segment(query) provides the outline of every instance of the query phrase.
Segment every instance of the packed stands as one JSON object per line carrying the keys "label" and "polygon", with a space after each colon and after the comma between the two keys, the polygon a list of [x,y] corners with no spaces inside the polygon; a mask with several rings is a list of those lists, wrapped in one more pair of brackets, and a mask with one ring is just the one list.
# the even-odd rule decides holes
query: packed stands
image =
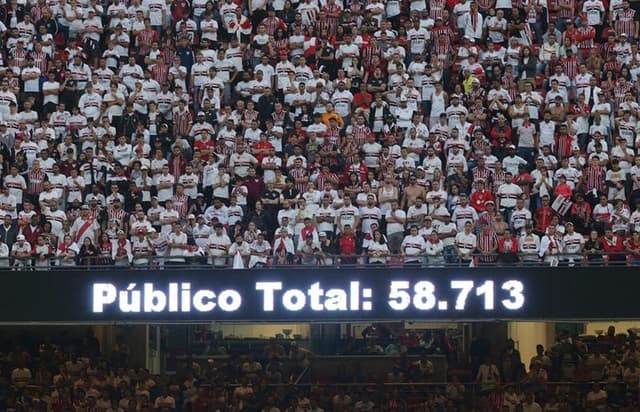
{"label": "packed stands", "polygon": [[108,2],[65,0],[38,1],[10,0],[0,11],[3,53],[0,87],[0,138],[2,175],[0,253],[3,267],[30,268],[87,265],[139,266],[190,263],[220,267],[353,264],[465,265],[543,262],[550,265],[635,264],[640,260],[640,164],[637,151],[638,21],[636,2],[591,0],[518,1],[412,0],[203,1],[115,0]]}
{"label": "packed stands", "polygon": [[[335,373],[331,370],[310,382],[303,380],[304,370],[321,361],[314,354],[290,339],[272,338],[261,348],[241,353],[209,355],[202,358],[190,353],[185,359],[184,367],[172,374],[155,375],[128,360],[131,349],[121,341],[109,351],[103,351],[92,335],[72,340],[69,335],[45,336],[38,341],[3,341],[0,359],[0,409],[8,411],[100,411],[111,412],[134,411],[323,411],[452,411],[471,410],[494,411],[550,411],[637,410],[639,381],[637,337],[633,331],[620,334],[611,326],[607,333],[597,336],[581,336],[561,333],[548,349],[539,344],[532,359],[523,359],[511,340],[496,348],[491,348],[479,339],[473,342],[468,352],[451,353],[445,341],[439,340],[413,345],[407,335],[402,339],[365,335],[365,342],[350,348],[343,357],[343,364],[348,365],[350,352],[394,359],[387,370],[372,372],[365,363],[357,373]],[[449,363],[449,375],[441,379],[430,358],[433,353],[443,355]],[[409,350],[419,356],[407,356]]]}

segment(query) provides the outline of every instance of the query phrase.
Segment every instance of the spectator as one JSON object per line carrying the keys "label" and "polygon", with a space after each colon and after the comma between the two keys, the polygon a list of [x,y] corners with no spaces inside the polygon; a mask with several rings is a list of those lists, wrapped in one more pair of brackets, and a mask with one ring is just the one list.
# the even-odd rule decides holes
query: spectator
{"label": "spectator", "polygon": [[489,391],[495,388],[500,382],[500,374],[496,365],[491,363],[489,359],[485,358],[479,368],[478,373],[476,377],[476,382],[480,384],[481,391]]}
{"label": "spectator", "polygon": [[426,244],[423,237],[418,234],[418,227],[414,224],[410,229],[409,235],[405,236],[402,242],[401,249],[401,254],[404,258],[404,263],[409,266],[422,264],[423,260],[422,256],[425,252]]}
{"label": "spectator", "polygon": [[509,339],[503,352],[501,356],[501,375],[502,379],[506,382],[514,382],[516,381],[521,370],[521,362],[522,364],[520,353],[516,348],[515,350],[515,344],[513,340]]}
{"label": "spectator", "polygon": [[343,228],[344,231],[339,234],[335,241],[337,251],[340,256],[340,263],[349,264],[353,264],[357,262],[355,257],[358,253],[358,241],[354,232],[350,224],[346,224]]}
{"label": "spectator", "polygon": [[17,240],[12,246],[11,251],[11,255],[14,259],[14,267],[20,267],[31,266],[31,262],[29,258],[31,257],[31,245],[27,242],[24,235],[17,235]]}
{"label": "spectator", "polygon": [[612,228],[607,228],[601,242],[604,250],[607,254],[605,255],[607,260],[610,262],[619,261],[625,261],[625,256],[623,253],[625,250],[622,238],[621,236],[614,234]]}
{"label": "spectator", "polygon": [[63,237],[62,241],[58,247],[56,253],[57,258],[58,256],[58,262],[60,266],[76,266],[76,259],[79,253],[79,249],[77,245],[73,240],[71,236],[67,234]]}
{"label": "spectator", "polygon": [[[85,237],[83,241],[78,254],[80,261],[81,265],[89,266],[93,264],[95,265],[97,260],[98,252],[97,248],[93,244],[91,238]],[[48,253],[38,253],[38,260],[43,264],[47,261],[47,257]]]}
{"label": "spectator", "polygon": [[454,247],[457,254],[458,261],[463,264],[472,264],[473,260],[473,253],[476,251],[477,239],[476,235],[472,233],[472,226],[471,222],[466,222],[463,232],[459,233],[455,236],[455,240]]}
{"label": "spectator", "polygon": [[597,231],[593,229],[590,233],[589,238],[585,243],[584,252],[590,265],[595,265],[600,264],[604,262],[603,254],[604,252],[604,248]]}
{"label": "spectator", "polygon": [[388,262],[390,252],[386,242],[385,238],[379,230],[375,230],[372,235],[372,241],[368,244],[367,251],[368,257],[369,255],[368,262],[370,264],[384,264]]}
{"label": "spectator", "polygon": [[506,229],[502,237],[498,239],[497,250],[499,263],[500,262],[507,265],[511,265],[519,261],[518,253],[520,249],[519,242],[517,238],[512,236],[510,229]]}

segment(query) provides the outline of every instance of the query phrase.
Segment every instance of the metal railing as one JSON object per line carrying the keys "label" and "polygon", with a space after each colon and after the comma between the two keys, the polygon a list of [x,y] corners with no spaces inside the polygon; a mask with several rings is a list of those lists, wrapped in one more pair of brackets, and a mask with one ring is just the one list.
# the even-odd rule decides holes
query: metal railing
{"label": "metal railing", "polygon": [[[366,399],[380,405],[387,405],[399,412],[426,410],[428,405],[434,406],[434,395],[438,395],[458,406],[476,406],[481,402],[486,405],[491,400],[513,388],[517,394],[533,393],[536,401],[545,402],[550,400],[550,396],[555,397],[557,401],[565,403],[576,396],[584,399],[596,381],[580,382],[568,381],[534,382],[505,382],[489,385],[477,382],[463,382],[459,383],[438,381],[384,381],[385,377],[380,377],[374,382],[351,382],[347,383],[327,382],[303,383],[294,382],[272,383],[257,386],[251,385],[264,394],[277,393],[281,395],[289,394],[305,398],[313,398],[313,393],[321,393],[333,396],[340,394],[347,394],[354,403],[359,400]],[[65,388],[72,390],[72,385],[39,385],[30,383],[21,385],[12,384],[8,386],[8,393],[12,396],[19,397],[25,394],[39,394],[48,393]],[[231,396],[236,396],[234,390],[245,385],[235,380],[218,379],[214,382],[201,381],[202,387],[208,390],[210,395],[222,389],[229,391]],[[636,391],[638,385],[628,385],[623,382],[599,382],[602,388],[610,388],[614,385],[619,387],[615,392],[624,393]],[[605,401],[604,406],[620,407],[623,399],[612,398]],[[163,384],[169,383],[164,377],[158,377],[157,381]],[[522,395],[518,408],[520,408],[526,403]]]}
{"label": "metal railing", "polygon": [[600,266],[640,266],[640,256],[627,253],[606,253],[601,255],[556,254],[550,257],[540,258],[536,255],[528,255],[474,254],[464,260],[456,256],[439,256],[435,258],[424,255],[408,257],[401,255],[388,255],[383,258],[364,255],[342,255],[328,254],[316,255],[311,258],[295,255],[282,258],[271,256],[266,257],[265,261],[251,266],[251,256],[242,256],[242,267],[234,267],[234,256],[192,256],[188,257],[174,256],[159,257],[155,256],[135,256],[132,261],[126,260],[115,261],[107,257],[79,257],[69,260],[54,256],[48,257],[43,261],[33,257],[0,257],[0,271],[23,270],[47,270],[53,268],[69,270],[111,270],[115,268],[148,269],[182,268],[197,269],[228,269],[253,268],[272,269],[297,267],[307,269],[320,269],[329,267],[348,268],[398,268],[402,267],[425,268],[514,267],[562,266],[571,267]]}

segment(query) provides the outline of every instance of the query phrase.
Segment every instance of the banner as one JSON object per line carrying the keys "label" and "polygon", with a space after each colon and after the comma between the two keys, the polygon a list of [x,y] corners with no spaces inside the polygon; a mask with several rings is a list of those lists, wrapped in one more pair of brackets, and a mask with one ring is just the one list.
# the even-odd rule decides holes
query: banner
{"label": "banner", "polygon": [[250,270],[235,270],[167,268],[163,270],[69,270],[2,272],[3,286],[0,292],[0,323],[42,323],[183,322],[240,321],[254,322],[301,321],[326,322],[350,321],[443,320],[566,320],[627,319],[640,318],[640,306],[635,304],[640,282],[636,267],[620,267],[605,269],[597,267],[573,268],[547,266],[534,268],[395,268],[368,268],[344,270],[333,268],[305,268]]}

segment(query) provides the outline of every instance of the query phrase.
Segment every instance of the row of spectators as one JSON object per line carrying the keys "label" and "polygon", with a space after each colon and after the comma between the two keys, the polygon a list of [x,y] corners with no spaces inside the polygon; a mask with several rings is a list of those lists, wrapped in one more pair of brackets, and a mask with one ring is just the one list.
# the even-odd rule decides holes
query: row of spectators
{"label": "row of spectators", "polygon": [[[136,212],[126,216],[116,191],[112,206],[101,212],[95,196],[90,197],[90,206],[71,207],[68,213],[77,215],[72,226],[69,220],[63,220],[58,236],[54,233],[51,223],[35,211],[27,199],[16,223],[6,214],[0,229],[0,265],[31,266],[43,270],[54,264],[61,266],[89,265],[150,266],[162,267],[166,264],[212,264],[217,267],[229,267],[236,256],[235,265],[261,266],[297,263],[304,265],[320,265],[368,263],[377,264],[399,263],[438,266],[449,264],[534,263],[542,260],[553,265],[562,264],[617,262],[636,264],[640,259],[640,233],[634,230],[627,238],[625,227],[613,227],[596,222],[587,235],[580,234],[572,220],[564,222],[552,212],[548,197],[543,197],[540,212],[547,211],[550,217],[548,227],[540,233],[525,217],[531,213],[524,207],[525,198],[518,198],[514,210],[497,212],[493,201],[487,201],[479,217],[465,194],[460,194],[451,214],[443,204],[430,215],[420,197],[409,209],[409,218],[394,199],[390,209],[382,219],[372,196],[368,197],[366,206],[356,208],[346,196],[344,205],[336,212],[325,196],[321,206],[307,205],[304,197],[294,201],[284,200],[276,216],[279,227],[271,232],[257,228],[269,218],[260,201],[249,219],[244,221],[242,208],[232,196],[229,208],[219,198],[200,215],[189,214],[182,223],[169,199],[163,209],[154,198],[146,215],[141,204],[135,204]],[[121,229],[117,219],[112,219],[103,230],[96,216],[120,212],[128,230]],[[613,215],[624,217],[623,202],[617,200]],[[594,209],[608,210],[610,206],[604,196]],[[55,200],[51,200],[53,208],[45,206],[50,213],[66,214],[55,209]],[[579,194],[576,205],[590,207]],[[198,203],[204,207],[203,196],[197,194]],[[511,213],[510,225],[502,216]],[[11,196],[7,188],[1,198]],[[355,231],[369,225],[369,231]],[[632,214],[640,218],[640,209]]]}
{"label": "row of spectators", "polygon": [[611,328],[606,335],[588,339],[562,334],[547,351],[539,344],[536,355],[528,362],[528,373],[513,341],[509,340],[494,363],[487,357],[478,365],[475,385],[458,376],[472,376],[457,364],[456,373],[446,383],[429,380],[435,371],[427,356],[411,361],[404,352],[395,354],[397,361],[389,372],[378,376],[363,368],[358,375],[328,376],[310,385],[285,385],[314,360],[313,354],[297,345],[295,341],[272,339],[265,345],[264,350],[226,357],[210,358],[204,365],[190,359],[186,369],[175,375],[154,375],[142,368],[133,367],[127,359],[130,348],[120,342],[111,353],[102,353],[92,338],[80,342],[63,344],[55,339],[45,338],[34,351],[18,345],[1,357],[0,402],[4,411],[212,411],[307,411],[409,411],[428,410],[455,411],[472,409],[510,411],[634,410],[639,406],[637,397],[640,374],[635,334],[620,335]]}

